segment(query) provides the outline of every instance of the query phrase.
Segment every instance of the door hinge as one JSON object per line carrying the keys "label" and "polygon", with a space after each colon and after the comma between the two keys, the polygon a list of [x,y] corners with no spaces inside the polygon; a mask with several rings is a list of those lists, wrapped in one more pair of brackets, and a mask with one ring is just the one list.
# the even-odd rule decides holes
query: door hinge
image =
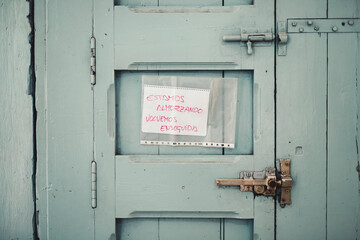
{"label": "door hinge", "polygon": [[91,37],[90,43],[91,49],[90,66],[90,83],[93,85],[97,84],[96,83],[96,41],[94,37]]}
{"label": "door hinge", "polygon": [[350,18],[334,19],[328,18],[330,19],[323,19],[308,18],[304,19],[287,19],[287,32],[290,33],[360,33],[360,18]]}
{"label": "door hinge", "polygon": [[272,196],[279,196],[280,207],[284,207],[291,204],[291,196],[292,180],[290,170],[290,160],[284,159],[280,161],[280,167],[277,172],[275,168],[267,168],[262,171],[241,171],[239,179],[217,179],[215,183],[219,186],[239,186],[241,191],[248,192],[253,192],[257,195]]}
{"label": "door hinge", "polygon": [[92,208],[96,208],[97,206],[97,164],[95,160],[94,159],[91,163],[91,204]]}

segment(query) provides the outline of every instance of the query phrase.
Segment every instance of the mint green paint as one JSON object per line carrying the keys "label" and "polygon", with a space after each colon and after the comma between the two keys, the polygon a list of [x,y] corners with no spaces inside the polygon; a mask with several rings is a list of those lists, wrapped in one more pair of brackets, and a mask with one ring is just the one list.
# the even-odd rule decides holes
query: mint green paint
{"label": "mint green paint", "polygon": [[27,16],[30,10],[28,2],[17,0],[11,1],[1,0],[0,3],[0,239],[32,239],[33,235],[33,228],[32,224],[34,208],[32,182],[33,166],[33,115],[32,96],[28,95],[30,58],[30,46],[28,37],[31,30]]}
{"label": "mint green paint", "polygon": [[90,195],[91,177],[90,172],[93,155],[93,108],[92,104],[93,94],[89,83],[90,79],[89,70],[90,37],[92,33],[92,7],[91,2],[86,0],[73,2],[63,1],[51,1],[35,0],[35,16],[36,40],[35,45],[36,53],[35,66],[37,79],[36,88],[37,97],[36,106],[38,110],[37,119],[37,146],[38,150],[37,189],[38,197],[37,204],[39,212],[39,239],[94,239],[94,211],[91,207]]}
{"label": "mint green paint", "polygon": [[[358,75],[360,70],[360,35],[355,33],[353,34],[329,34],[328,37],[329,50],[328,54],[329,58],[328,83],[328,155],[327,216],[327,235],[329,240],[335,240],[340,238],[347,239],[355,239],[360,237],[360,174],[356,169],[359,165],[360,154],[359,151],[359,125],[360,99],[360,80]],[[342,42],[346,47],[338,47],[338,42]]]}
{"label": "mint green paint", "polygon": [[[318,239],[359,238],[359,180],[355,168],[360,159],[355,139],[359,139],[359,94],[357,80],[359,65],[359,34],[289,34],[287,56],[276,56],[276,90],[274,75],[274,43],[261,43],[254,45],[254,53],[250,56],[246,54],[246,44],[224,43],[221,39],[222,35],[236,34],[243,28],[274,29],[274,3],[268,0],[244,1],[253,5],[244,5],[233,7],[234,1],[226,1],[221,13],[213,11],[222,1],[183,2],[180,12],[156,13],[159,8],[147,8],[146,12],[130,11],[125,5],[158,7],[166,10],[175,9],[176,1],[118,1],[115,7],[112,0],[72,2],[55,1],[35,0],[36,42],[38,171],[37,181],[40,239],[114,239],[115,234],[125,240],[129,234],[139,239],[158,239],[187,234],[197,239],[204,236],[208,239],[224,239],[239,236],[256,239],[274,239],[274,201],[270,198],[258,197],[254,199],[252,194],[239,192],[237,188],[219,188],[215,186],[215,178],[237,178],[240,170],[259,170],[274,165],[275,158],[291,158],[294,183],[292,194],[293,204],[283,209],[276,205],[276,239]],[[245,125],[239,128],[239,141],[246,151],[239,149],[225,151],[225,157],[219,149],[194,149],[144,146],[138,145],[139,125],[130,118],[138,119],[140,113],[133,110],[127,118],[122,111],[137,104],[126,102],[127,97],[139,97],[139,77],[145,69],[156,74],[209,75],[230,77],[237,76],[246,80],[243,87],[247,89],[240,100],[248,103],[241,109],[252,127]],[[277,22],[292,18],[358,17],[359,0],[348,0],[346,6],[338,0],[292,1],[278,0],[276,6]],[[92,89],[89,82],[89,39],[92,34],[97,38],[97,83]],[[90,206],[90,162],[94,157],[98,164],[98,206],[94,211]],[[196,10],[186,14],[192,4],[196,4]],[[199,5],[210,6],[212,10],[199,9]],[[274,92],[276,92],[276,113],[274,105]],[[167,155],[158,156],[159,151]]]}

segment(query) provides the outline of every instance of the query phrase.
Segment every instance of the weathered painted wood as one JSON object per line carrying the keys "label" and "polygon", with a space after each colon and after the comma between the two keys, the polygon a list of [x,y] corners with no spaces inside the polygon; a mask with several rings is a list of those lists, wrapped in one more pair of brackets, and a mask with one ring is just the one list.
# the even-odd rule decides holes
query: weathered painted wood
{"label": "weathered painted wood", "polygon": [[[36,84],[36,100],[37,116],[36,123],[39,129],[40,125],[45,128],[46,124],[46,121],[44,117],[46,113],[45,108],[45,94],[46,60],[45,56],[46,56],[46,17],[45,18],[46,7],[45,0],[37,0],[34,4],[34,20],[36,28],[36,32],[35,45],[36,49],[35,54],[35,74],[37,79]],[[47,150],[46,148],[47,136],[44,130],[40,133],[40,131],[36,130],[37,157],[36,176],[36,196],[37,218],[38,235],[40,239],[47,239],[47,230],[48,226],[47,217],[47,197],[44,193],[47,185],[46,178],[47,174],[46,159],[46,154]],[[41,186],[44,190],[41,190],[40,186]]]}
{"label": "weathered painted wood", "polygon": [[114,171],[115,161],[115,95],[113,41],[113,0],[96,0],[94,3],[94,36],[96,40],[96,76],[97,80],[96,85],[92,88],[93,92],[94,110],[93,108],[94,118],[94,157],[97,164],[97,196],[98,198],[95,210],[95,239],[104,239],[115,240],[116,236],[115,229],[115,173]]}
{"label": "weathered painted wood", "polygon": [[358,0],[328,0],[328,18],[359,18],[360,16],[360,1]]}
{"label": "weathered painted wood", "polygon": [[114,0],[114,4],[117,5],[121,5],[131,7],[141,7],[154,6],[158,6],[158,0]]}
{"label": "weathered painted wood", "polygon": [[254,4],[254,0],[224,0],[224,6],[230,6],[245,5],[252,5]]}
{"label": "weathered painted wood", "polygon": [[[289,158],[293,161],[291,171],[294,181],[291,196],[293,204],[282,209],[277,202],[276,227],[277,239],[326,239],[326,88],[327,84],[326,73],[326,46],[327,34],[288,34],[289,40],[287,46],[287,56],[277,56],[276,71],[276,104],[276,116],[277,120],[276,127],[276,158]],[[327,18],[327,0],[314,1],[310,0],[298,1],[277,0],[276,5],[277,21],[284,21],[288,18]]]}
{"label": "weathered painted wood", "polygon": [[200,239],[232,240],[242,239],[247,240],[253,239],[253,221],[245,219],[224,219],[214,218],[210,219],[188,218],[134,218],[130,219],[119,219],[116,221],[117,239],[139,240],[146,239],[152,240],[183,239],[195,240]]}
{"label": "weathered painted wood", "polygon": [[[166,13],[152,13],[160,9],[141,9],[129,11],[126,7],[115,7],[115,68],[119,70],[181,70],[254,69],[253,89],[254,93],[254,156],[233,156],[223,157],[209,156],[205,158],[200,156],[191,156],[183,157],[174,155],[165,157],[135,156],[118,156],[116,162],[116,216],[120,218],[133,217],[190,217],[195,218],[224,217],[239,218],[246,217],[238,211],[255,211],[254,236],[261,239],[274,237],[274,203],[272,198],[261,198],[251,199],[251,207],[247,210],[238,204],[248,195],[233,188],[225,189],[219,188],[209,183],[221,175],[231,178],[237,178],[240,170],[261,170],[266,167],[274,165],[274,72],[273,63],[274,45],[270,43],[255,47],[253,56],[246,55],[246,48],[239,47],[239,42],[226,46],[221,41],[222,34],[234,34],[239,33],[239,21],[247,27],[262,26],[273,28],[273,1],[257,1],[255,6],[236,8],[221,8],[219,13],[207,13],[203,16],[200,10],[190,14],[185,11],[196,11],[188,8],[181,13],[174,14],[167,8]],[[179,43],[190,42],[189,46],[185,45],[171,46],[172,43],[178,43],[181,38],[171,39],[184,29],[176,25],[178,30],[168,27],[170,24],[187,22],[185,16],[189,16],[191,26],[209,26],[215,29],[211,34],[218,33],[217,37],[204,39],[204,34],[201,35],[198,29],[191,32],[185,32],[186,40]],[[217,17],[224,16],[219,23],[215,18],[207,19],[213,15]],[[193,52],[200,47],[214,50]],[[176,34],[167,34],[167,29],[172,29]],[[134,23],[141,21],[145,24],[130,26]],[[214,47],[209,43],[209,39],[214,39]],[[139,38],[139,34],[145,34],[147,38]],[[159,28],[146,27],[147,23]],[[157,46],[170,48],[157,50]],[[235,58],[238,64],[227,64],[234,61]],[[167,28],[160,27],[166,22]],[[200,28],[207,32],[209,28]],[[215,195],[220,195],[221,199],[217,199]],[[256,24],[253,16],[257,15]],[[184,30],[189,29],[185,23]],[[190,48],[191,54],[185,51]],[[137,29],[136,33],[129,29]],[[239,10],[232,13],[232,9]],[[193,34],[200,34],[199,38]],[[234,59],[227,60],[228,56]],[[120,44],[122,48],[116,49]],[[225,17],[232,15],[237,17]],[[154,50],[156,54],[149,52]]]}
{"label": "weathered painted wood", "polygon": [[[274,93],[275,89],[274,72],[274,45],[270,48],[255,48],[256,60],[254,61],[253,84],[253,112],[253,138],[254,143],[253,148],[254,160],[253,165],[253,169],[257,171],[262,170],[266,167],[274,167],[275,145],[275,110]],[[272,198],[260,197],[254,198],[254,226],[253,239],[274,239],[274,202]],[[261,14],[257,23],[258,26],[265,26],[274,20],[274,1],[261,1],[257,0],[254,5]]]}
{"label": "weathered painted wood", "polygon": [[359,165],[359,134],[360,92],[360,81],[359,77],[360,61],[360,34],[352,33],[354,34],[329,34],[328,45],[328,120],[328,163],[327,174],[328,178],[327,191],[327,239],[331,240],[340,239],[360,239],[360,177],[359,173],[356,169]]}
{"label": "weathered painted wood", "polygon": [[32,178],[33,170],[33,110],[32,97],[29,91],[31,77],[29,72],[30,62],[30,51],[29,36],[31,29],[27,16],[29,15],[29,3],[25,1],[12,1],[0,0],[0,80],[1,84],[0,89],[0,239],[33,239],[33,220],[34,208]]}
{"label": "weathered painted wood", "polygon": [[278,0],[276,3],[276,11],[277,21],[286,21],[287,18],[327,18],[327,0],[315,0],[317,1],[309,0],[301,0],[303,1],[297,0],[293,1],[283,0]]}
{"label": "weathered painted wood", "polygon": [[[203,7],[212,6],[221,6],[222,4],[222,0],[210,0],[194,1],[188,0],[179,2],[178,0],[115,0],[115,5],[122,5],[132,7],[136,7],[157,6],[193,6],[200,7],[205,6]],[[225,6],[250,5],[254,4],[254,0],[225,0],[224,3]]]}
{"label": "weathered painted wood", "polygon": [[239,239],[248,240],[256,239],[257,238],[253,238],[253,220],[246,220],[240,219],[242,220],[236,219],[223,219],[224,223],[224,228],[222,231],[224,234],[223,238],[220,239],[229,240],[235,240]]}
{"label": "weathered painted wood", "polygon": [[291,158],[291,173],[294,182],[291,192],[292,204],[283,208],[277,207],[277,239],[304,239],[308,238],[319,239],[325,239],[326,227],[326,89],[327,85],[326,72],[326,46],[327,34],[291,34],[286,57],[277,57],[277,134],[276,138],[277,148],[277,158]]}
{"label": "weathered painted wood", "polygon": [[92,104],[93,96],[89,81],[89,72],[90,38],[92,31],[92,4],[88,1],[82,1],[72,2],[70,8],[68,2],[60,1],[47,1],[35,0],[35,6],[37,15],[35,25],[40,32],[36,32],[37,39],[35,48],[39,67],[36,89],[38,116],[37,122],[38,150],[38,160],[37,189],[39,196],[38,204],[40,217],[39,228],[41,239],[94,239],[94,212],[91,206],[91,184],[90,163],[92,159],[93,145],[93,108]]}
{"label": "weathered painted wood", "polygon": [[252,156],[224,156],[221,158],[218,156],[206,156],[196,155],[192,156],[170,155],[166,156],[116,156],[116,217],[120,218],[137,217],[167,217],[216,218],[226,217],[231,218],[253,218],[253,194],[239,191],[239,187],[224,188],[216,186],[215,181],[218,178],[238,178],[240,169],[252,169]]}
{"label": "weathered painted wood", "polygon": [[[115,6],[114,36],[115,54],[115,68],[119,70],[186,70],[206,69],[210,70],[237,69],[253,69],[254,55],[247,55],[246,43],[230,42],[223,42],[222,37],[226,35],[240,34],[240,28],[254,27],[255,24],[261,24],[261,28],[268,29],[272,27],[272,22],[268,20],[274,14],[268,14],[269,9],[262,9],[260,2],[258,7],[249,6],[218,8],[182,8],[170,7],[138,9],[131,10],[123,6]],[[268,43],[255,44],[259,50],[272,45]],[[255,17],[264,13],[268,12],[264,16],[264,21]]]}
{"label": "weathered painted wood", "polygon": [[141,218],[139,219],[118,219],[116,222],[117,240],[141,240],[145,239],[150,240],[160,240],[159,237],[159,219],[157,218]]}
{"label": "weathered painted wood", "polygon": [[220,240],[221,232],[220,223],[220,219],[214,218],[216,219],[159,219],[159,239],[162,240],[170,239],[175,240],[181,240],[185,239],[192,240]]}
{"label": "weathered painted wood", "polygon": [[171,6],[182,7],[186,6],[199,7],[219,6],[223,5],[222,4],[222,0],[202,0],[198,1],[186,0],[178,1],[180,0],[159,0],[159,6]]}

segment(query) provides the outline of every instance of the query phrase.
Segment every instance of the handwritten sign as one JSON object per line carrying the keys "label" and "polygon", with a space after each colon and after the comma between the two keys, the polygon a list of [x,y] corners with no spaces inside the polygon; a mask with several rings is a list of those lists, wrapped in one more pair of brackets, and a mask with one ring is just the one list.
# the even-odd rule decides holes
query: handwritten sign
{"label": "handwritten sign", "polygon": [[149,133],[155,133],[177,135],[206,136],[207,128],[208,111],[210,90],[206,89],[187,88],[152,85],[144,85],[143,94],[142,121],[142,132]]}

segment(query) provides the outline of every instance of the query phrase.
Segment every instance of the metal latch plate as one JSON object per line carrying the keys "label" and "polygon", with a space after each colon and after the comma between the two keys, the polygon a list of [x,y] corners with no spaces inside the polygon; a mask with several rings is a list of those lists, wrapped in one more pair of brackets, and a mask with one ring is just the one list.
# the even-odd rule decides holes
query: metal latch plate
{"label": "metal latch plate", "polygon": [[287,19],[287,32],[290,33],[336,33],[334,32],[343,33],[355,33],[360,32],[360,18],[325,19],[308,18],[306,19]]}
{"label": "metal latch plate", "polygon": [[281,195],[279,200],[282,207],[286,205],[291,204],[291,193],[292,181],[290,169],[290,160],[286,159],[282,159],[280,162],[279,174],[276,174],[275,168],[267,168],[263,171],[244,171],[240,172],[239,179],[216,179],[216,185],[221,186],[239,186],[241,191],[248,192],[253,192],[258,195],[271,196],[276,196],[277,187],[281,187],[280,188]]}

